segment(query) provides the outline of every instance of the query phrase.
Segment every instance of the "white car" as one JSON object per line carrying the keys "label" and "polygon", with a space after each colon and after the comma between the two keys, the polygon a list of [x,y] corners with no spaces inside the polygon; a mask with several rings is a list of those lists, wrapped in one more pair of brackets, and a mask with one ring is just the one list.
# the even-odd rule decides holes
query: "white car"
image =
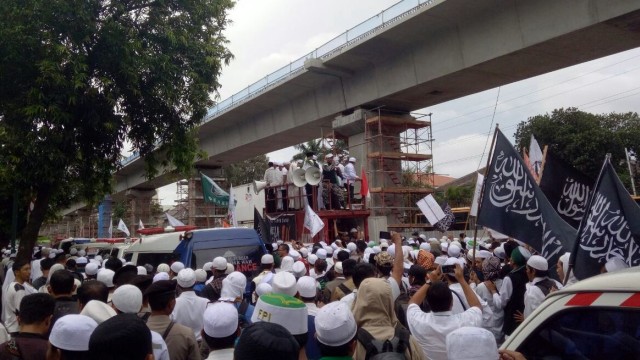
{"label": "white car", "polygon": [[522,323],[502,345],[501,349],[514,350],[523,354],[528,360],[537,359],[640,359],[640,266],[596,276],[579,282],[549,295],[545,301]]}

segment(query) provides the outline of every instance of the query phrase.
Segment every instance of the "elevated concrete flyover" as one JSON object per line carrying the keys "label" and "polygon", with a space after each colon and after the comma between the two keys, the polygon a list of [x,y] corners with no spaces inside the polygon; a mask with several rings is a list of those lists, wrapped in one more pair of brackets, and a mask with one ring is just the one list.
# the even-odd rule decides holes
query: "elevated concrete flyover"
{"label": "elevated concrete flyover", "polygon": [[[256,90],[245,90],[232,105],[216,111],[201,127],[199,135],[201,146],[209,155],[208,159],[198,162],[197,166],[215,168],[257,155],[263,154],[319,137],[323,127],[329,132],[332,120],[338,115],[351,113],[354,109],[384,107],[395,110],[412,111],[478,92],[640,46],[640,1],[624,0],[487,0],[479,1],[457,0],[436,1],[412,0],[418,6],[314,59],[311,55],[304,67],[293,69],[280,79]],[[142,161],[138,158],[116,173],[117,193],[132,188],[149,189],[168,184],[176,179],[164,175],[150,181],[144,179]]]}

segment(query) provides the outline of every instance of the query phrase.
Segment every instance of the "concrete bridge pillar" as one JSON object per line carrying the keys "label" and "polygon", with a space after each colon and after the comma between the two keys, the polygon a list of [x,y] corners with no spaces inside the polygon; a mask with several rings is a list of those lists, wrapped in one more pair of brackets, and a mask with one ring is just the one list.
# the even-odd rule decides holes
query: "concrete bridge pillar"
{"label": "concrete bridge pillar", "polygon": [[152,198],[157,194],[156,190],[151,190],[129,189],[126,193],[127,202],[129,206],[130,211],[128,219],[124,219],[132,237],[135,236],[139,227],[140,219],[145,224],[153,223],[152,213],[151,212]]}

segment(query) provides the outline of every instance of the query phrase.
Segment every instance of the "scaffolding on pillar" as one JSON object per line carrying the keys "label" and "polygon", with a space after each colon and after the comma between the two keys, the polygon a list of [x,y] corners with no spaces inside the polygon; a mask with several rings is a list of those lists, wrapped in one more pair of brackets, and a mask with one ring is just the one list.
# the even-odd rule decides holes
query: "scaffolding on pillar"
{"label": "scaffolding on pillar", "polygon": [[420,211],[416,204],[419,199],[433,192],[434,177],[433,166],[432,145],[431,114],[419,115],[378,109],[367,112],[365,119],[365,141],[367,145],[367,173],[371,198],[370,210],[373,216],[386,216],[388,228],[400,231],[412,229],[424,229],[429,225],[420,220]]}
{"label": "scaffolding on pillar", "polygon": [[[221,220],[227,216],[228,207],[220,207],[204,202],[204,198],[202,192],[201,178],[199,176],[184,180],[178,181],[178,196],[176,208],[181,208],[183,212],[177,211],[182,216],[177,218],[187,225],[192,225],[204,228],[218,227],[222,225]],[[226,178],[212,178],[215,182],[222,186],[226,186]]]}

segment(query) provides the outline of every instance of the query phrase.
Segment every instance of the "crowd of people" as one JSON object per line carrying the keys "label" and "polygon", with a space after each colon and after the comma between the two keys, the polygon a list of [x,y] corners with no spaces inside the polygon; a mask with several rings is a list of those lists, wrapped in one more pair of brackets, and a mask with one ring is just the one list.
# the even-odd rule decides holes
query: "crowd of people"
{"label": "crowd of people", "polygon": [[[196,271],[177,261],[167,264],[136,266],[121,259],[87,255],[83,250],[35,249],[33,261],[16,260],[9,251],[3,258],[2,323],[0,330],[0,359],[311,359],[370,359],[375,357],[414,359],[524,359],[519,353],[498,350],[499,343],[539,306],[549,292],[562,288],[563,284],[549,277],[548,261],[512,240],[479,242],[466,238],[427,239],[425,235],[416,233],[408,240],[392,232],[391,239],[322,242],[307,246],[279,241],[268,246],[270,251],[261,257],[260,270],[253,274],[239,272],[223,257],[216,257]],[[570,254],[564,254],[555,266],[560,279],[566,274]],[[606,271],[616,271],[619,265],[606,264]]]}
{"label": "crowd of people", "polygon": [[[283,211],[302,209],[308,204],[313,207],[316,203],[318,209],[329,209],[336,210],[348,208],[354,201],[354,183],[359,177],[356,173],[355,168],[356,158],[348,156],[348,154],[339,154],[335,155],[330,153],[324,155],[324,161],[319,161],[315,152],[307,152],[305,160],[278,162],[269,162],[263,177],[267,187],[266,202],[266,209],[268,213]],[[295,170],[299,169],[306,170],[315,167],[320,171],[318,180],[322,180],[321,184],[317,186],[317,199],[313,198],[315,184],[305,184],[305,186],[296,186],[294,179]]]}

